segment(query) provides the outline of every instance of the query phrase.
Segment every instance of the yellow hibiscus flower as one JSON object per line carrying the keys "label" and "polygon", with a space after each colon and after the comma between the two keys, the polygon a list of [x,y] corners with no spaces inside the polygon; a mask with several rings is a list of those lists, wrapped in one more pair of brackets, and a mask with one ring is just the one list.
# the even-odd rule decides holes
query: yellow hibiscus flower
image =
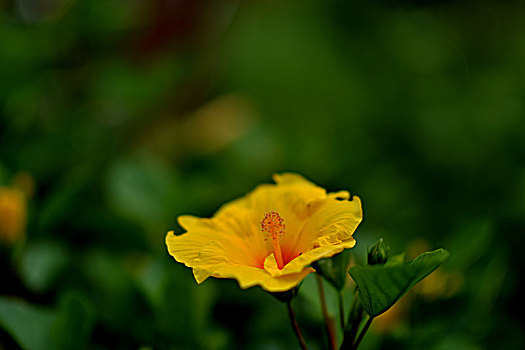
{"label": "yellow hibiscus flower", "polygon": [[21,240],[25,234],[25,228],[27,217],[27,207],[25,195],[21,190],[13,187],[0,187],[0,242],[5,242],[11,244]]}
{"label": "yellow hibiscus flower", "polygon": [[199,218],[187,215],[179,216],[177,221],[187,232],[177,237],[171,230],[166,237],[166,243],[170,254],[179,262],[191,267],[197,282],[201,283],[209,277],[226,278],[235,278],[242,289],[258,285],[270,292],[286,291],[296,287],[313,269],[308,266],[316,260],[329,257],[355,245],[355,241],[352,235],[362,219],[361,200],[355,196],[350,200],[350,194],[346,191],[330,193],[297,174],[286,173],[273,175],[276,184],[261,184],[245,196],[223,205],[212,218]]}

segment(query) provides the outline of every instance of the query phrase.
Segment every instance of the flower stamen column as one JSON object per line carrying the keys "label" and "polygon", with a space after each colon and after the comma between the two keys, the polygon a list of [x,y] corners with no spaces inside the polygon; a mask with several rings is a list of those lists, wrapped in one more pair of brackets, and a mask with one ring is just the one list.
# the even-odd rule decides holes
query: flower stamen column
{"label": "flower stamen column", "polygon": [[285,226],[283,218],[275,211],[267,212],[261,222],[261,228],[263,232],[268,232],[272,240],[274,251],[274,255],[279,269],[282,269],[284,266],[281,248],[279,239],[284,235],[285,231]]}

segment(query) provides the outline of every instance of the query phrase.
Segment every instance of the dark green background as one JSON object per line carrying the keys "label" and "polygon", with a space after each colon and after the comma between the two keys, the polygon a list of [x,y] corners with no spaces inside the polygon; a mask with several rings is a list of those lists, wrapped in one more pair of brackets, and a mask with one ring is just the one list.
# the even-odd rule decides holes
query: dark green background
{"label": "dark green background", "polygon": [[[355,234],[354,259],[363,260],[367,247],[382,236],[397,254],[422,241],[429,249],[443,247],[451,251],[451,258],[441,271],[462,281],[455,291],[429,300],[415,296],[407,313],[389,333],[369,333],[362,349],[521,349],[525,344],[519,310],[522,300],[521,276],[525,205],[525,10],[522,1],[309,1],[218,1],[0,0],[0,182],[7,186],[16,172],[27,171],[35,178],[36,192],[29,201],[28,239],[14,250],[3,247],[0,310],[0,347],[15,348],[21,336],[27,348],[98,349],[163,348],[178,349],[285,349],[297,346],[283,305],[257,287],[242,291],[234,280],[210,280],[198,287],[190,271],[167,255],[164,239],[168,228],[177,230],[176,217],[182,213],[208,217],[224,202],[242,195],[277,172],[296,171],[329,190],[347,189],[363,199],[364,221]],[[297,300],[298,318],[312,350],[326,346],[314,282],[307,278]]]}

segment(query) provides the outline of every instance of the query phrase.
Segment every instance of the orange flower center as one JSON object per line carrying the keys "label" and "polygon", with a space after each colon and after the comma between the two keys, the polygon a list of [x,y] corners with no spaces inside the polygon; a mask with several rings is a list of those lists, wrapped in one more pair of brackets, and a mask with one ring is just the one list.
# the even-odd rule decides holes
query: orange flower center
{"label": "orange flower center", "polygon": [[282,253],[279,240],[281,236],[285,233],[285,226],[283,218],[275,211],[267,212],[261,222],[261,228],[263,232],[267,232],[270,236],[272,240],[274,250],[274,254],[277,264],[278,268],[281,269],[284,267]]}

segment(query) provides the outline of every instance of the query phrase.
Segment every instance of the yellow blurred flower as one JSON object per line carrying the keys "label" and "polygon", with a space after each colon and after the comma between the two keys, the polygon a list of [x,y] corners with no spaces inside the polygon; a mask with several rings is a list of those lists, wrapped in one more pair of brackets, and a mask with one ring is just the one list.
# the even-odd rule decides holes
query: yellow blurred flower
{"label": "yellow blurred flower", "polygon": [[[460,271],[447,270],[441,267],[421,281],[415,288],[415,292],[423,296],[424,300],[431,301],[438,299],[449,298],[456,294],[461,288],[463,284],[463,277]],[[410,242],[407,248],[408,255],[410,259],[413,259],[424,252],[432,249],[430,242],[425,239],[420,237],[415,239]]]}
{"label": "yellow blurred flower", "polygon": [[24,237],[25,233],[25,228],[27,216],[27,208],[25,195],[20,189],[9,187],[0,187],[0,241],[9,243],[13,243]]}
{"label": "yellow blurred flower", "polygon": [[273,175],[276,184],[266,184],[260,185],[245,196],[224,205],[209,219],[183,215],[178,218],[179,224],[188,232],[176,237],[172,231],[167,233],[166,242],[170,254],[179,262],[191,267],[197,282],[201,283],[209,277],[226,278],[235,278],[243,289],[257,285],[271,292],[285,291],[293,288],[312,271],[309,265],[316,260],[329,257],[355,245],[355,241],[352,235],[362,219],[361,200],[355,196],[349,201],[350,195],[347,191],[329,193],[297,174],[286,173]]}
{"label": "yellow blurred flower", "polygon": [[374,318],[374,322],[372,325],[372,332],[380,334],[386,334],[393,333],[397,329],[403,326],[407,321],[407,320],[414,296],[413,292],[409,291],[406,295],[397,302],[388,310],[382,314]]}
{"label": "yellow blurred flower", "polygon": [[248,132],[253,125],[255,120],[255,112],[249,101],[240,95],[236,94],[228,94],[217,98],[207,103],[188,116],[180,127],[181,133],[181,137],[191,150],[201,153],[212,153],[218,151]]}
{"label": "yellow blurred flower", "polygon": [[27,199],[33,196],[35,189],[35,181],[33,177],[27,172],[18,172],[13,178],[12,183],[13,187],[19,188],[25,195]]}

